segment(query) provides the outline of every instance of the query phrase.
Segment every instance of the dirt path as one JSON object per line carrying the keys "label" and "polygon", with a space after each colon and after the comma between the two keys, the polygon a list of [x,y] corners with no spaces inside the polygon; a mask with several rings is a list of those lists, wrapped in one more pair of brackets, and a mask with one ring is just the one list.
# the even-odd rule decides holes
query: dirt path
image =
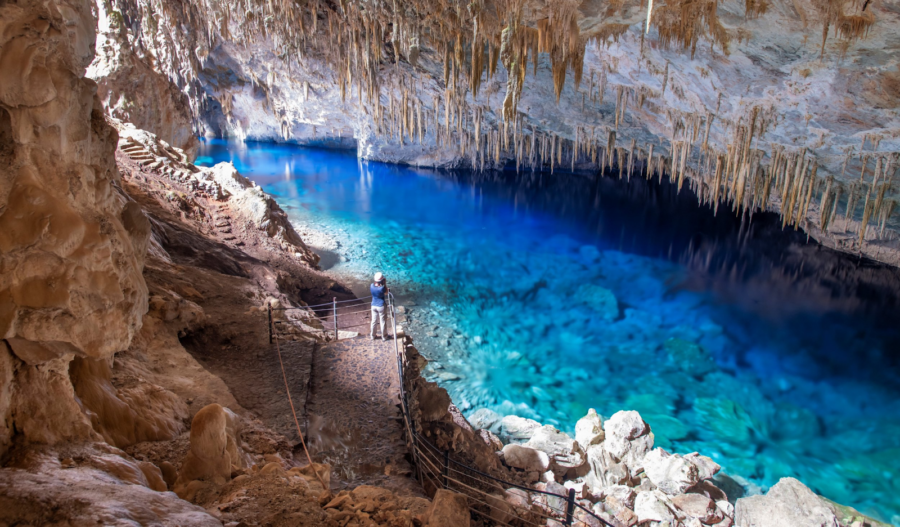
{"label": "dirt path", "polygon": [[313,378],[308,406],[311,445],[316,459],[333,464],[336,474],[349,485],[353,486],[364,483],[383,486],[402,493],[422,495],[422,491],[411,475],[411,467],[406,459],[407,449],[402,435],[403,425],[402,416],[399,410],[399,392],[394,341],[369,340],[366,336],[326,344],[315,351],[313,362]]}

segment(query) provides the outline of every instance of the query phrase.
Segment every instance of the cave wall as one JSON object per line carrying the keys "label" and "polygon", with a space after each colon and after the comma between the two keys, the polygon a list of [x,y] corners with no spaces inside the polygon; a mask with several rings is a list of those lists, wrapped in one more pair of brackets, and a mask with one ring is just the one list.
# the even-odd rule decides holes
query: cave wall
{"label": "cave wall", "polygon": [[[186,81],[180,76],[181,66],[164,45],[150,45],[149,49],[129,39],[129,31],[121,12],[114,10],[109,2],[96,2],[97,22],[96,55],[87,72],[87,76],[97,82],[99,97],[106,111],[114,118],[134,124],[138,128],[155,134],[168,144],[184,150],[190,160],[194,159],[198,142],[192,119],[191,100],[181,88]],[[147,36],[148,41],[181,45],[173,52],[190,56],[203,53],[195,36],[195,28],[186,27],[174,34],[164,29]]]}
{"label": "cave wall", "polygon": [[150,226],[137,204],[127,202],[117,189],[118,174],[114,156],[117,143],[116,131],[106,123],[96,84],[84,75],[94,55],[95,23],[90,0],[25,0],[0,4],[0,338],[4,339],[0,351],[0,454],[4,453],[16,434],[24,441],[50,444],[62,441],[99,438],[76,398],[69,375],[69,364],[75,356],[96,360],[109,360],[115,352],[128,347],[147,309],[147,289],[142,272]]}

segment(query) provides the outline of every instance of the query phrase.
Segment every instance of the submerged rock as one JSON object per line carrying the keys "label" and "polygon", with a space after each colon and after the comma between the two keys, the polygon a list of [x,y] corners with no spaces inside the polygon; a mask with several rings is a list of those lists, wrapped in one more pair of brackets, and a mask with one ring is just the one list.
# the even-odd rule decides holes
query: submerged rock
{"label": "submerged rock", "polygon": [[695,377],[700,378],[709,373],[717,369],[717,365],[710,355],[701,347],[695,343],[675,338],[671,338],[665,342],[664,349],[672,363],[681,370]]}
{"label": "submerged rock", "polygon": [[599,318],[605,321],[612,321],[619,317],[619,310],[618,301],[615,296],[610,290],[594,284],[584,284],[579,287],[574,296],[574,300],[586,304],[593,310],[599,314]]}

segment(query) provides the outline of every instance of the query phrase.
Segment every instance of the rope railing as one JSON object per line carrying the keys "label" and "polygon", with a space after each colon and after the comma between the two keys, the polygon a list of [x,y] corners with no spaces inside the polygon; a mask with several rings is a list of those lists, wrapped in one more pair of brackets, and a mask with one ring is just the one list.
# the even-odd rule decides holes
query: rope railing
{"label": "rope railing", "polygon": [[[287,321],[274,320],[274,313],[295,310],[311,310],[313,315],[323,323],[320,331],[326,335],[331,332],[334,340],[339,340],[341,330],[349,330],[369,326],[371,321],[353,324],[353,319],[370,313],[371,309],[368,304],[372,297],[368,297],[339,301],[335,299],[330,303],[306,306],[278,307],[267,306],[267,311],[269,324],[269,340],[270,344],[274,341],[278,327],[289,322]],[[322,313],[327,307],[330,312]]]}
{"label": "rope railing", "polygon": [[[465,496],[471,512],[494,524],[513,527],[502,519],[512,518],[516,525],[521,525],[541,527],[551,521],[569,527],[577,525],[589,526],[599,524],[608,527],[621,527],[616,523],[611,523],[576,501],[574,488],[564,495],[536,489],[501,479],[454,459],[448,450],[442,450],[416,431],[415,423],[410,414],[408,396],[405,385],[405,356],[401,350],[397,332],[394,295],[388,292],[385,315],[390,317],[399,378],[400,408],[416,479],[423,485],[428,481],[436,489],[451,489]],[[277,340],[277,326],[288,322],[274,320],[272,312],[299,309],[331,308],[332,327],[327,329],[323,326],[323,332],[333,331],[336,341],[340,330],[370,325],[366,323],[341,325],[340,321],[369,312],[369,308],[339,313],[338,308],[356,309],[362,305],[347,305],[353,302],[367,302],[371,297],[362,298],[312,306],[281,308],[268,308],[269,335],[270,343]],[[492,492],[506,493],[512,488],[556,499],[561,504],[565,504],[565,509],[553,506],[547,499],[545,503],[529,503],[528,508],[512,504]],[[574,517],[577,509],[596,521],[592,525]],[[498,506],[500,502],[505,504],[502,508]]]}
{"label": "rope railing", "polygon": [[[419,481],[424,484],[427,478],[437,488],[449,489],[451,485],[458,491],[477,504],[498,512],[500,517],[514,516],[517,522],[527,525],[541,525],[533,521],[535,517],[558,522],[567,527],[575,525],[590,525],[574,517],[576,509],[579,509],[602,525],[609,527],[620,527],[611,523],[576,502],[574,489],[570,489],[566,495],[562,495],[528,487],[500,479],[454,459],[447,450],[442,450],[416,431],[415,424],[409,413],[409,406],[404,381],[404,356],[399,346],[396,329],[395,300],[392,294],[388,293],[388,310],[393,330],[400,388],[401,410],[408,438],[407,442]],[[501,509],[479,498],[490,496],[487,501],[501,499],[476,486],[496,489],[505,493],[508,489],[513,488],[554,498],[565,504],[565,510],[554,507],[548,503],[544,504],[549,514],[535,510],[529,506],[528,513],[531,519],[523,517],[518,508],[509,503],[509,509]],[[470,504],[471,511],[488,520],[501,525],[509,525],[501,521]],[[472,484],[464,483],[461,478],[468,478],[476,482]],[[461,470],[470,471],[469,475]]]}
{"label": "rope railing", "polygon": [[341,304],[357,302],[364,302],[370,300],[372,296],[366,296],[368,297],[356,298],[347,300],[337,301],[336,300],[332,302],[314,305],[296,306],[280,307],[270,308],[274,311],[303,310],[325,307],[330,307],[336,304],[342,305]]}

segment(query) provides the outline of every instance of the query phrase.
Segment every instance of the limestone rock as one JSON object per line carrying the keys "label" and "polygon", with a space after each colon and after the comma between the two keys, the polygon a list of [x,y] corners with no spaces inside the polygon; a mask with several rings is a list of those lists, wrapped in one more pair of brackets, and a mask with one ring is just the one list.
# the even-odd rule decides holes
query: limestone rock
{"label": "limestone rock", "polygon": [[443,489],[439,489],[436,493],[433,499],[432,504],[427,513],[427,520],[424,527],[465,527],[470,525],[470,514],[465,496]]}
{"label": "limestone rock", "polygon": [[551,463],[549,456],[544,452],[527,446],[514,444],[508,444],[502,449],[503,459],[508,466],[524,470],[528,472],[536,471],[542,473],[548,470]]}
{"label": "limestone rock", "polygon": [[500,430],[498,435],[503,442],[508,443],[523,443],[530,440],[535,431],[541,427],[541,424],[533,420],[512,415],[509,415],[502,418],[500,422]]}
{"label": "limestone rock", "polygon": [[711,525],[717,523],[722,520],[723,516],[713,501],[702,495],[690,493],[691,494],[682,494],[671,497],[672,503],[686,515],[697,519],[702,523]]}
{"label": "limestone rock", "polygon": [[633,509],[636,495],[633,489],[625,485],[613,485],[603,489],[599,496],[601,500],[607,501],[611,498],[615,500],[620,504],[626,507]]}
{"label": "limestone rock", "polygon": [[127,42],[122,42],[119,36],[119,26],[103,2],[95,4],[99,11],[97,53],[86,74],[98,84],[98,95],[108,113],[113,117],[133,124],[139,128],[152,132],[171,145],[185,151],[189,161],[195,158],[198,141],[192,128],[190,102],[187,96],[172,82],[141,59]]}
{"label": "limestone rock", "polygon": [[124,448],[138,442],[171,440],[184,430],[183,422],[189,415],[187,407],[174,393],[149,383],[137,383],[120,391],[111,384],[112,372],[108,361],[75,357],[70,366],[69,373],[76,394],[90,417],[94,430],[101,434],[107,442],[120,448]]}
{"label": "limestone rock", "polygon": [[0,339],[6,340],[0,351],[0,409],[4,423],[0,430],[0,455],[4,454],[13,430],[27,442],[91,441],[98,438],[78,404],[68,377],[68,363],[74,355],[104,359],[129,346],[147,305],[147,289],[142,273],[150,222],[117,192],[118,171],[115,164],[116,132],[104,119],[93,81],[83,78],[94,52],[94,20],[90,0],[33,1],[0,4]]}
{"label": "limestone rock", "polygon": [[239,173],[231,163],[219,163],[211,169],[205,169],[206,173],[228,193],[228,201],[233,212],[243,219],[250,222],[258,229],[265,231],[268,236],[290,246],[290,253],[300,253],[305,261],[311,265],[317,265],[319,258],[303,241],[294,229],[286,214],[271,196],[264,193],[261,188]]}
{"label": "limestone rock", "polygon": [[698,476],[700,480],[710,480],[720,471],[721,467],[710,458],[695,452],[684,455],[685,460],[695,465],[698,470]]}
{"label": "limestone rock", "polygon": [[669,495],[682,494],[700,481],[699,474],[697,466],[678,454],[670,454],[660,448],[653,450],[644,457],[643,462],[644,470],[650,481],[662,491]]}
{"label": "limestone rock", "polygon": [[144,525],[188,525],[202,527],[221,526],[221,522],[201,508],[179,499],[172,493],[156,491],[139,484],[130,484],[101,469],[85,466],[63,469],[48,463],[36,471],[6,468],[0,470],[0,497],[6,505],[0,509],[0,523],[7,525],[135,525],[137,518]]}
{"label": "limestone rock", "polygon": [[664,343],[664,350],[668,355],[671,362],[677,367],[684,372],[695,377],[700,378],[709,373],[716,370],[717,366],[708,353],[696,343],[690,342],[675,338],[671,338]]}
{"label": "limestone rock", "polygon": [[635,500],[634,511],[640,522],[651,521],[662,522],[666,521],[673,522],[676,520],[672,505],[668,498],[658,490],[653,491],[643,491],[638,494]]}
{"label": "limestone rock", "polygon": [[653,447],[653,435],[649,427],[637,411],[619,411],[604,423],[605,439],[603,443],[604,448],[616,461],[625,465],[633,478],[640,472],[643,467],[642,461],[644,457]]}
{"label": "limestone rock", "polygon": [[239,428],[236,416],[229,410],[217,404],[211,404],[198,411],[192,422],[190,434],[190,448],[184,461],[176,485],[176,493],[182,495],[186,485],[195,480],[209,481],[215,484],[222,484],[231,479],[232,467],[239,468],[243,466],[242,452],[240,448]]}
{"label": "limestone rock", "polygon": [[593,445],[587,449],[586,455],[588,462],[589,470],[584,479],[590,486],[594,495],[598,495],[602,493],[602,489],[614,485],[627,484],[630,480],[630,474],[627,466],[615,459],[605,448],[605,443],[598,445]]}
{"label": "limestone rock", "polygon": [[605,321],[611,321],[616,319],[619,315],[619,309],[618,302],[614,294],[609,290],[595,284],[582,284],[575,293],[574,300],[587,304],[590,308],[599,313],[599,318]]}
{"label": "limestone rock", "polygon": [[418,392],[418,408],[424,421],[439,421],[448,415],[451,400],[446,390],[440,387],[436,383],[426,382],[422,380],[421,387]]}
{"label": "limestone rock", "polygon": [[737,527],[838,527],[839,523],[831,506],[795,478],[783,478],[765,494],[738,499],[735,505],[734,522]]}
{"label": "limestone rock", "polygon": [[[78,403],[68,373],[70,357],[61,357],[33,367],[20,362],[16,370],[13,395],[10,402],[9,415],[14,415],[15,429],[23,438],[27,442],[52,445],[65,441],[99,440],[100,436],[93,430],[89,419]],[[0,343],[0,355],[5,354],[4,345]]]}
{"label": "limestone rock", "polygon": [[550,467],[559,478],[571,469],[575,469],[584,465],[586,461],[585,453],[578,442],[549,424],[536,429],[527,443],[523,445],[546,453],[550,460]]}
{"label": "limestone rock", "polygon": [[502,416],[496,412],[487,408],[480,408],[469,415],[467,419],[475,429],[482,429],[489,430],[496,433],[494,426],[500,423]]}
{"label": "limestone rock", "polygon": [[601,443],[605,438],[605,433],[602,426],[602,419],[592,407],[586,416],[577,421],[575,427],[575,438],[584,450],[592,445]]}

